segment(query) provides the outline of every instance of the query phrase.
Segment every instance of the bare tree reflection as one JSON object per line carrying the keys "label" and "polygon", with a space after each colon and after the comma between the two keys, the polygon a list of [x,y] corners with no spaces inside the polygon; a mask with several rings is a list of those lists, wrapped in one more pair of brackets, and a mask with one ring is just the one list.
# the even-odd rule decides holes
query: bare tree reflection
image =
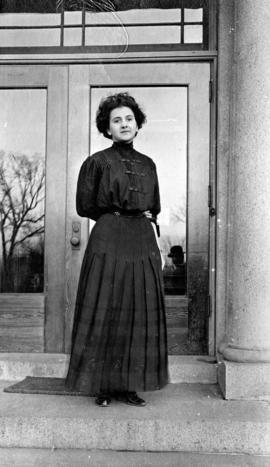
{"label": "bare tree reflection", "polygon": [[64,6],[64,9],[72,11],[72,10],[76,11],[84,9],[83,8],[83,7],[88,11],[92,11],[96,12],[101,11],[103,12],[108,11],[115,11],[115,6],[113,1],[109,0],[56,0],[56,9],[57,11],[61,10],[62,6]]}
{"label": "bare tree reflection", "polygon": [[[29,276],[29,270],[31,267],[31,262],[40,263],[40,260],[34,260],[35,256],[43,254],[44,212],[44,196],[45,174],[44,164],[37,153],[31,158],[25,155],[19,155],[9,154],[7,157],[4,151],[0,151],[0,211],[1,253],[2,258],[1,273],[1,282],[0,286],[2,292],[31,291],[31,284],[34,278]],[[29,290],[20,290],[25,287],[27,280],[29,283],[27,287]],[[39,264],[38,270],[41,269]]]}
{"label": "bare tree reflection", "polygon": [[171,216],[171,220],[172,224],[175,224],[179,222],[186,224],[186,201],[184,197],[182,197],[181,204],[178,205],[176,209],[172,209]]}

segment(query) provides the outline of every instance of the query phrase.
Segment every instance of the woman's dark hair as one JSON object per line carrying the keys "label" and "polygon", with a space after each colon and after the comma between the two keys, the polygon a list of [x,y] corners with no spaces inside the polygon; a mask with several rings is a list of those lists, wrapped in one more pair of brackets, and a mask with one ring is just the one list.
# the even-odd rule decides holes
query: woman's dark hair
{"label": "woman's dark hair", "polygon": [[137,103],[133,97],[126,92],[111,95],[101,100],[96,116],[96,124],[99,131],[101,133],[107,138],[112,139],[111,135],[107,133],[108,127],[109,129],[110,114],[113,109],[120,107],[128,107],[133,111],[137,125],[139,130],[146,121],[146,116]]}

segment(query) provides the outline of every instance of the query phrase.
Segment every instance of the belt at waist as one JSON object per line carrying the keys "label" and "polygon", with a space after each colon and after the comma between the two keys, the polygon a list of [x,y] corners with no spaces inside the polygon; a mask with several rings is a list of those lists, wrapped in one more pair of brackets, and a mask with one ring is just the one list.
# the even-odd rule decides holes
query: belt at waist
{"label": "belt at waist", "polygon": [[134,210],[125,210],[118,209],[110,211],[110,214],[117,215],[115,216],[133,217],[143,217],[144,215],[142,211]]}
{"label": "belt at waist", "polygon": [[[145,215],[142,211],[134,210],[124,210],[119,209],[117,210],[113,210],[108,212],[116,216],[121,216],[131,218],[140,218],[145,216]],[[160,231],[156,216],[151,216],[153,217],[149,218],[148,219],[155,224],[156,229],[158,237],[160,237]]]}

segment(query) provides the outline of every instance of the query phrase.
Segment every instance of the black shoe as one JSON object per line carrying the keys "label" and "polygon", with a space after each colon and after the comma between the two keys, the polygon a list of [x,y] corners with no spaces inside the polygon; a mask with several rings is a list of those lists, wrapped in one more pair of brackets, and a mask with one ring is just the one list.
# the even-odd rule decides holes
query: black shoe
{"label": "black shoe", "polygon": [[123,393],[119,393],[117,396],[117,400],[119,400],[129,405],[131,405],[139,407],[144,407],[146,404],[145,400],[144,400],[138,396],[136,392],[127,392]]}
{"label": "black shoe", "polygon": [[98,406],[103,407],[107,407],[109,406],[111,402],[111,398],[107,395],[103,394],[101,394],[96,397],[95,402]]}

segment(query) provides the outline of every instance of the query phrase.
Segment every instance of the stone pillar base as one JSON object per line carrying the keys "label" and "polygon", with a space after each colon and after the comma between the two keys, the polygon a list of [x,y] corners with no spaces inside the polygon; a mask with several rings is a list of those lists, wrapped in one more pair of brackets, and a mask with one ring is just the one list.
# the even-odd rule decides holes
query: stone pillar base
{"label": "stone pillar base", "polygon": [[270,363],[241,363],[223,360],[218,363],[218,381],[224,398],[228,400],[253,399],[260,400],[270,400]]}

